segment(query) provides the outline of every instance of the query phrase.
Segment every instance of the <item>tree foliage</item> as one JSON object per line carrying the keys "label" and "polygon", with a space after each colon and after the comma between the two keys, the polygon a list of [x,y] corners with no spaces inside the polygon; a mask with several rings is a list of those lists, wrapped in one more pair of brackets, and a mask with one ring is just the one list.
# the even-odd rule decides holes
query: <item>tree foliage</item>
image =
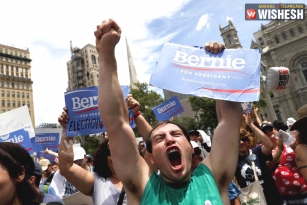
{"label": "tree foliage", "polygon": [[196,122],[195,118],[189,117],[183,117],[182,119],[174,118],[174,122],[175,122],[185,127],[188,131],[192,130],[196,130],[199,129],[199,125],[197,121]]}
{"label": "tree foliage", "polygon": [[191,97],[189,97],[188,100],[190,102],[192,109],[196,114],[196,115],[195,119],[198,125],[198,128],[206,131],[209,129],[212,134],[213,132],[218,123],[216,111],[215,106],[215,100],[207,98]]}
{"label": "tree foliage", "polygon": [[[136,83],[135,82],[134,87],[130,87],[130,92],[133,96],[140,104],[140,110],[142,114],[147,121],[151,126],[155,126],[158,122],[152,110],[154,107],[162,103],[164,100],[161,96],[161,95],[154,91],[149,89],[149,85],[146,83]],[[140,136],[140,135],[136,128],[134,130],[136,136]]]}

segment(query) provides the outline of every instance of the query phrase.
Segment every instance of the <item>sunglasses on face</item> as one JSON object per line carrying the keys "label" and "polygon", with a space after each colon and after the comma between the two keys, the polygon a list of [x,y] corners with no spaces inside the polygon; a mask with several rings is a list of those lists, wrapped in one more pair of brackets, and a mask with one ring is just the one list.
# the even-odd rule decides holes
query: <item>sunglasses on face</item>
{"label": "sunglasses on face", "polygon": [[201,154],[201,150],[199,149],[194,149],[194,154],[192,154],[192,156],[199,155]]}
{"label": "sunglasses on face", "polygon": [[247,137],[243,137],[238,140],[244,142],[249,142],[249,138]]}

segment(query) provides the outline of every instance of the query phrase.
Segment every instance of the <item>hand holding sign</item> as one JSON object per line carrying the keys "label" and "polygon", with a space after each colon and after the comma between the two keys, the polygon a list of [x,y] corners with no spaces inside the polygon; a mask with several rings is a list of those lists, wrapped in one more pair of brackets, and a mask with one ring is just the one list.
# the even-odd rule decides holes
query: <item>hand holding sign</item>
{"label": "hand holding sign", "polygon": [[132,111],[134,115],[134,116],[138,115],[138,114],[140,110],[140,103],[136,100],[133,98],[132,94],[128,94],[130,95],[127,95],[126,100],[126,104],[127,102],[128,109],[132,109]]}
{"label": "hand holding sign", "polygon": [[266,82],[267,90],[272,91],[277,91],[284,90],[287,88],[289,80],[289,69],[285,67],[273,67],[268,70],[266,78]]}
{"label": "hand holding sign", "polygon": [[62,127],[64,131],[66,129],[66,125],[69,119],[69,116],[67,114],[67,108],[65,107],[63,107],[63,111],[61,115],[59,116],[58,121]]}
{"label": "hand holding sign", "polygon": [[209,41],[211,42],[207,42],[205,45],[205,47],[206,51],[217,54],[218,53],[225,49],[226,48],[225,45],[217,42],[215,42]]}

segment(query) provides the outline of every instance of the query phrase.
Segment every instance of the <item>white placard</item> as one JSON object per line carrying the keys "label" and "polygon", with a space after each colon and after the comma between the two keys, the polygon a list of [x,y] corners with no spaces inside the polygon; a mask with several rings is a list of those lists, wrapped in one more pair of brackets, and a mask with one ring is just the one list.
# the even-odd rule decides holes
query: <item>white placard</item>
{"label": "white placard", "polygon": [[31,119],[27,105],[20,107],[10,111],[0,114],[0,134],[5,134],[10,133],[23,128],[27,131],[29,132],[29,137],[31,138],[35,136],[35,135]]}

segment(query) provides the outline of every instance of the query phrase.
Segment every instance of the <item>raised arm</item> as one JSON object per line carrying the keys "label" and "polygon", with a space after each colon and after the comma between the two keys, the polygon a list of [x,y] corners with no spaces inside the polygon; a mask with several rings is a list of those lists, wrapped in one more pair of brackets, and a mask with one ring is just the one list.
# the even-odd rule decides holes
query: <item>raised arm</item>
{"label": "raised arm", "polygon": [[94,176],[91,172],[84,169],[78,165],[74,163],[73,143],[72,142],[73,138],[67,138],[65,133],[64,130],[66,130],[66,124],[68,121],[68,116],[66,112],[66,108],[64,108],[64,110],[58,120],[61,125],[63,129],[63,131],[58,153],[59,163],[59,167],[61,174],[62,175],[74,186],[82,193],[86,195],[91,195],[93,190],[94,184]]}
{"label": "raised arm", "polygon": [[126,189],[127,194],[132,193],[140,199],[146,184],[151,173],[146,163],[140,155],[136,143],[133,131],[129,124],[127,106],[124,100],[123,94],[118,80],[116,59],[114,51],[116,45],[120,39],[121,30],[115,21],[111,19],[107,21],[103,21],[101,25],[97,26],[97,30],[95,31],[96,43],[96,48],[99,54],[99,110],[108,134],[113,164],[118,177],[123,183]]}
{"label": "raised arm", "polygon": [[256,106],[254,109],[253,107],[253,111],[255,116],[256,121],[260,127],[262,124],[262,122],[258,115],[258,109]]}
{"label": "raised arm", "polygon": [[268,155],[272,153],[272,150],[274,146],[270,139],[256,126],[253,123],[249,112],[247,111],[246,113],[248,114],[244,115],[243,115],[245,119],[246,124],[250,127],[261,142],[263,144],[261,149],[263,154]]}
{"label": "raised arm", "polygon": [[239,133],[242,115],[242,111],[240,103],[236,102],[232,102],[219,100],[216,100],[216,108],[218,120],[218,125],[214,132],[213,140],[210,154],[208,156],[204,161],[204,162],[212,171],[224,203],[229,204],[228,192],[228,188],[230,183],[233,178],[235,172],[238,159],[239,151]]}
{"label": "raised arm", "polygon": [[58,153],[57,153],[53,151],[48,149],[48,146],[45,151],[43,153],[56,157],[58,157]]}

